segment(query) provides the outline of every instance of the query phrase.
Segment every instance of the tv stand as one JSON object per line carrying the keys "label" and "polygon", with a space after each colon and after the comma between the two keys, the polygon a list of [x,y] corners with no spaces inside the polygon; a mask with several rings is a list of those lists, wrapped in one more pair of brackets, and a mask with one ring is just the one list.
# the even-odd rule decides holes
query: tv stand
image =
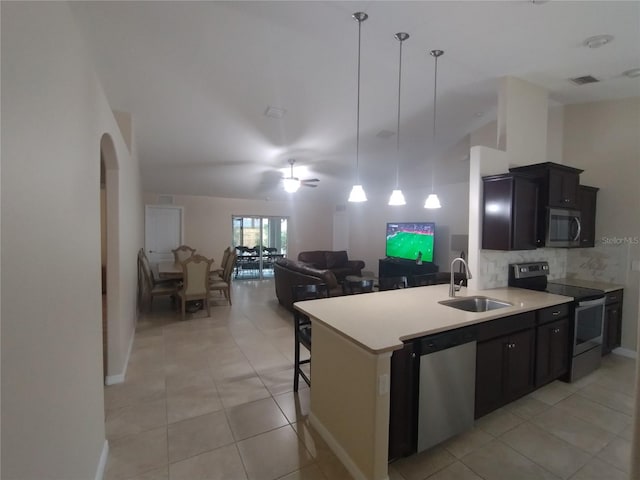
{"label": "tv stand", "polygon": [[418,264],[414,261],[391,258],[379,259],[379,264],[378,275],[380,278],[385,277],[405,276],[410,277],[414,275],[421,275],[425,274],[436,273],[439,271],[439,267],[435,264],[431,262],[423,262],[422,264]]}

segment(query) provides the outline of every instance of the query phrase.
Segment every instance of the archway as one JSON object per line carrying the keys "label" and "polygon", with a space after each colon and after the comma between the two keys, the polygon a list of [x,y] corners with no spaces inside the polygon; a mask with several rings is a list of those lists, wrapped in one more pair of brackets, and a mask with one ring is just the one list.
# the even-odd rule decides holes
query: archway
{"label": "archway", "polygon": [[103,369],[105,385],[110,374],[113,375],[113,365],[109,366],[118,355],[114,351],[117,346],[117,338],[118,330],[117,321],[118,301],[117,280],[119,276],[118,261],[118,234],[118,164],[113,141],[110,135],[105,132],[100,139],[100,172],[101,246],[102,294],[103,303],[102,314],[103,348]]}

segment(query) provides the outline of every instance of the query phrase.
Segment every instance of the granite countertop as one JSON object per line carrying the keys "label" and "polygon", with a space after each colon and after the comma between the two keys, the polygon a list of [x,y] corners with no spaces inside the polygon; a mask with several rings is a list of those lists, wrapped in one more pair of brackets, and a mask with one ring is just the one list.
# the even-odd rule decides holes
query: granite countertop
{"label": "granite countertop", "polygon": [[617,290],[624,289],[623,285],[612,284],[603,282],[587,280],[583,280],[574,278],[564,278],[560,279],[549,280],[550,283],[555,283],[569,285],[578,287],[589,288],[595,289],[602,290],[606,293]]}
{"label": "granite countertop", "polygon": [[511,303],[513,306],[485,312],[467,312],[439,304],[440,300],[448,300],[449,285],[440,285],[411,288],[298,302],[293,305],[301,311],[369,351],[378,354],[402,348],[402,341],[499,318],[570,302],[573,298],[536,291],[509,287],[485,290],[470,290],[464,287],[455,296],[460,297],[481,295]]}

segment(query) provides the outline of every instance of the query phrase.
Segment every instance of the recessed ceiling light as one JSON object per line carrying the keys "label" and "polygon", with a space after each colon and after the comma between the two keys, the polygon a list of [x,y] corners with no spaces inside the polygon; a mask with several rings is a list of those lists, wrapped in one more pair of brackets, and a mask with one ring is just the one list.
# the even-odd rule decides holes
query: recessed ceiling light
{"label": "recessed ceiling light", "polygon": [[623,75],[630,78],[635,78],[640,77],[640,68],[634,68],[624,72]]}
{"label": "recessed ceiling light", "polygon": [[604,34],[606,35],[599,35],[590,37],[583,41],[583,45],[592,48],[598,48],[602,46],[612,42],[614,38],[612,35]]}
{"label": "recessed ceiling light", "polygon": [[279,119],[283,118],[286,113],[286,109],[278,107],[268,106],[264,113],[264,114],[268,117]]}

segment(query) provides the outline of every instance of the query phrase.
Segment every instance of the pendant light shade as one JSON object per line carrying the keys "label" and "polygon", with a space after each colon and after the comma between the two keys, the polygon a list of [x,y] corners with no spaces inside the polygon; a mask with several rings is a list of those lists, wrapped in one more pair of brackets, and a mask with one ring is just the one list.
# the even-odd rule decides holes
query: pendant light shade
{"label": "pendant light shade", "polygon": [[395,33],[395,37],[399,42],[399,64],[398,87],[397,125],[397,132],[396,137],[397,137],[396,168],[396,179],[395,188],[392,193],[389,200],[388,205],[393,206],[401,206],[406,204],[405,198],[399,186],[399,176],[400,154],[400,121],[401,99],[401,84],[402,62],[402,43],[409,38],[409,34],[404,32]]}
{"label": "pendant light shade", "polygon": [[353,185],[353,186],[348,199],[349,202],[366,202],[367,198],[365,192],[361,184],[355,184],[357,185]]}
{"label": "pendant light shade", "polygon": [[401,206],[406,204],[406,202],[403,194],[401,190],[399,189],[394,189],[391,195],[389,200],[388,205],[393,206]]}
{"label": "pendant light shade", "polygon": [[359,141],[360,119],[360,79],[361,47],[361,29],[362,23],[369,17],[365,12],[355,12],[352,16],[358,23],[358,49],[357,72],[357,115],[356,138],[356,182],[352,188],[348,201],[351,202],[364,202],[368,200],[359,179]]}
{"label": "pendant light shade", "polygon": [[[437,83],[437,70],[438,58],[444,54],[444,51],[440,50],[430,50],[430,55],[434,57],[435,61],[434,80],[433,107],[433,128],[432,141],[435,151],[436,139],[436,105]],[[433,159],[431,165],[431,192],[425,202],[424,208],[433,209],[441,208],[440,202],[434,190],[434,167],[435,159]]]}
{"label": "pendant light shade", "polygon": [[436,209],[441,208],[441,205],[438,196],[434,193],[430,194],[429,194],[425,202],[424,208],[431,209]]}

